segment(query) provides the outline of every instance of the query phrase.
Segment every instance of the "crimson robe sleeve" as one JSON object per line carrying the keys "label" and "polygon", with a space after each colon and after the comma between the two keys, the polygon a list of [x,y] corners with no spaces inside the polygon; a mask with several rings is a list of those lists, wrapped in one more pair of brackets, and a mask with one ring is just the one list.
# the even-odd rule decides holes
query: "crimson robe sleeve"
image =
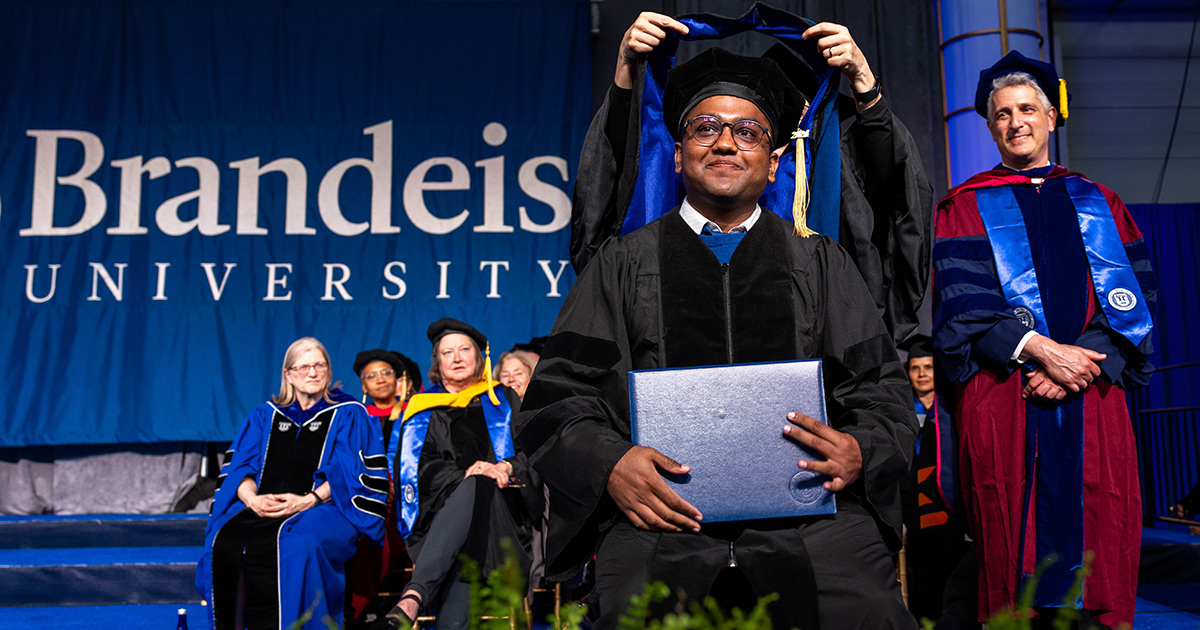
{"label": "crimson robe sleeve", "polygon": [[936,219],[936,238],[934,248],[934,306],[933,341],[939,365],[951,382],[964,383],[983,368],[1005,376],[1018,367],[1010,359],[1017,345],[1029,329],[1016,318],[1002,292],[995,265],[993,252],[977,208],[974,191],[964,191],[948,197],[939,204]]}

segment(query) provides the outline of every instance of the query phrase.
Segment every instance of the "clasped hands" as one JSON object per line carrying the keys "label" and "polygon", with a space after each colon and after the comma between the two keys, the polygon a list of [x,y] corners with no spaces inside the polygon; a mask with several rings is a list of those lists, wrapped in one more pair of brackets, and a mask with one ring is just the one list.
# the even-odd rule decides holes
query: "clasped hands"
{"label": "clasped hands", "polygon": [[513,467],[511,463],[503,460],[495,464],[480,460],[468,467],[464,475],[464,478],[475,475],[479,475],[491,478],[496,482],[498,488],[502,489],[506,487],[513,481],[511,477],[513,472]]}
{"label": "clasped hands", "polygon": [[321,502],[312,494],[299,495],[291,493],[274,494],[252,495],[244,500],[245,505],[260,517],[271,518],[283,518],[314,507]]}
{"label": "clasped hands", "polygon": [[1042,335],[1036,335],[1030,338],[1022,352],[1022,356],[1032,359],[1039,365],[1031,372],[1022,394],[1023,399],[1031,397],[1049,401],[1059,401],[1065,398],[1068,392],[1078,392],[1087,388],[1101,372],[1098,362],[1104,360],[1107,355],[1082,347],[1058,343]]}
{"label": "clasped hands", "polygon": [[[691,468],[672,459],[653,448],[633,445],[617,462],[608,478],[606,489],[610,497],[636,528],[653,531],[699,531],[703,515],[693,506],[681,498],[666,483],[659,471],[674,475],[687,474]],[[787,415],[789,425],[783,426],[783,433],[809,450],[824,457],[825,461],[798,460],[798,467],[832,477],[822,485],[831,492],[841,491],[860,477],[862,470],[862,455],[858,442],[854,437],[803,414],[793,412]]]}

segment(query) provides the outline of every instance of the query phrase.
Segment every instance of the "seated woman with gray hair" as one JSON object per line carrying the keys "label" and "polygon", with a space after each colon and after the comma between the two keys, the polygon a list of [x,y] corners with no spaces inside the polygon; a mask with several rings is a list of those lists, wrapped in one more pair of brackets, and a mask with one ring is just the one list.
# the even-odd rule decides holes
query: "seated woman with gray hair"
{"label": "seated woman with gray hair", "polygon": [[426,334],[434,346],[429,376],[434,386],[410,399],[403,424],[394,427],[389,449],[389,463],[395,480],[400,532],[405,536],[414,567],[411,582],[387,620],[394,627],[409,627],[424,606],[437,607],[439,630],[468,627],[469,586],[461,581],[459,556],[465,555],[476,562],[484,576],[504,561],[501,541],[507,538],[513,543],[521,569],[527,576],[532,560],[532,537],[543,512],[543,492],[523,454],[516,453],[510,427],[520,401],[513,390],[491,380],[486,337],[473,327],[450,317],[431,323]]}
{"label": "seated woman with gray hair", "polygon": [[363,405],[344,392],[331,388],[330,359],[325,347],[317,340],[307,336],[290,344],[283,360],[279,395],[250,412],[227,453],[206,531],[205,552],[198,564],[196,584],[211,605],[209,623],[217,628],[287,629],[309,614],[302,628],[325,629],[327,618],[340,627],[344,614],[345,564],[354,554],[360,533],[382,544],[387,506],[386,462],[378,423],[369,419]]}
{"label": "seated woman with gray hair", "polygon": [[513,389],[522,400],[537,362],[537,356],[523,350],[514,349],[503,353],[496,362],[495,372],[500,383]]}

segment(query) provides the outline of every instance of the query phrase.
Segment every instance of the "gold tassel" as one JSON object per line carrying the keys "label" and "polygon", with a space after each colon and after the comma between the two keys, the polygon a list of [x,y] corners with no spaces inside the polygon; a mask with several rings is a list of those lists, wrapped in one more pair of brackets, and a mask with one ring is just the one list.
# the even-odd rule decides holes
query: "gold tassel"
{"label": "gold tassel", "polygon": [[805,153],[804,140],[809,137],[809,131],[799,129],[793,132],[791,138],[796,141],[796,184],[794,198],[793,209],[794,234],[807,238],[818,234],[806,226],[806,215],[810,200],[810,196],[805,165]]}
{"label": "gold tassel", "polygon": [[1068,94],[1065,79],[1059,78],[1059,101],[1060,105],[1059,112],[1064,120],[1065,121],[1068,117]]}
{"label": "gold tassel", "polygon": [[490,400],[493,404],[498,406],[500,403],[494,392],[493,388],[496,382],[492,380],[492,373],[490,359],[490,343],[485,346],[485,364],[483,370],[483,380],[487,385],[487,392]]}

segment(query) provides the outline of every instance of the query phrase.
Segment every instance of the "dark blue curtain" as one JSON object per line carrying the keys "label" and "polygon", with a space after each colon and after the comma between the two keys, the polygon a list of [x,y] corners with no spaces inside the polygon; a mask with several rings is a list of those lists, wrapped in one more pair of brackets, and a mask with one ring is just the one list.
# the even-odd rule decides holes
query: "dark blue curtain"
{"label": "dark blue curtain", "polygon": [[1155,352],[1151,360],[1159,368],[1146,389],[1130,394],[1130,405],[1138,445],[1144,509],[1147,517],[1172,515],[1172,507],[1195,487],[1200,478],[1200,368],[1200,285],[1196,278],[1200,269],[1200,204],[1134,205],[1129,208],[1147,242],[1158,283],[1158,310],[1154,332]]}
{"label": "dark blue curtain", "polygon": [[[1160,367],[1200,361],[1200,230],[1200,204],[1132,205],[1128,208],[1147,241],[1158,283],[1158,310],[1154,332],[1155,353],[1151,362]],[[1168,370],[1155,375],[1146,391],[1146,404],[1156,407],[1200,406],[1200,393],[1195,385],[1200,382],[1200,367]]]}

